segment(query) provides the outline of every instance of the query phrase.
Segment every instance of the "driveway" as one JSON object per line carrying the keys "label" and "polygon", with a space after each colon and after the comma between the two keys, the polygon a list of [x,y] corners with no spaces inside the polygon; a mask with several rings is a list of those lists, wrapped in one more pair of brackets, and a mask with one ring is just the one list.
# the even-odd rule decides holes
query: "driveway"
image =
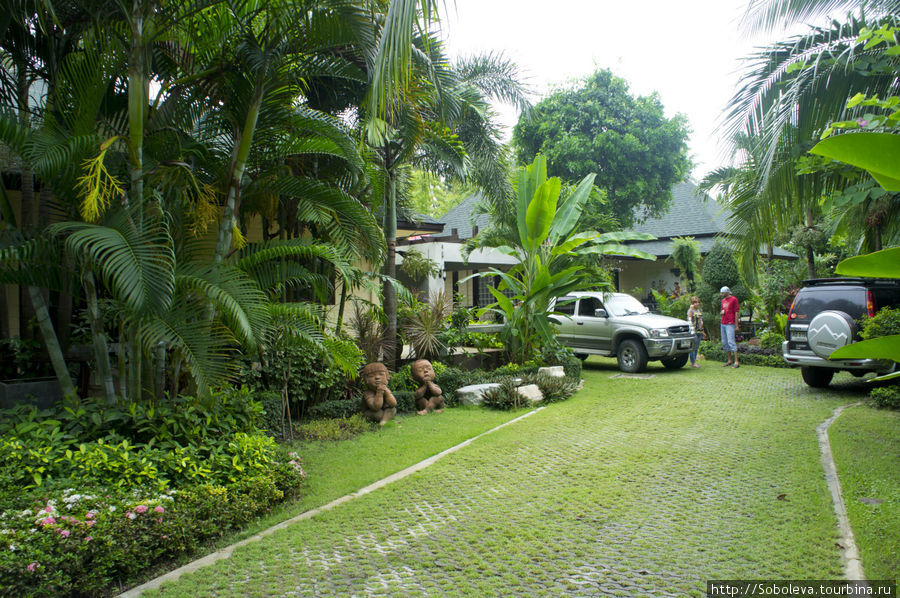
{"label": "driveway", "polygon": [[232,556],[145,595],[180,596],[435,596],[705,596],[707,579],[836,579],[842,576],[836,521],[820,463],[815,428],[838,406],[856,401],[863,394],[849,382],[835,391],[813,392],[802,385],[798,371],[743,366],[738,371],[712,363],[673,372],[651,366],[648,378],[621,378],[611,361],[590,359],[585,366],[585,388],[567,402],[553,405],[484,437],[407,478],[235,550]]}

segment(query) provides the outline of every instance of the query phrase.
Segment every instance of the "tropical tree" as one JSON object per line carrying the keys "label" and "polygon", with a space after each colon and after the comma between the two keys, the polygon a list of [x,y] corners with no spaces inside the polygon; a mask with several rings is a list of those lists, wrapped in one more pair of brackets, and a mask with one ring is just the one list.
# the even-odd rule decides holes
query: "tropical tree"
{"label": "tropical tree", "polygon": [[699,242],[692,237],[675,237],[673,240],[673,249],[670,257],[675,264],[688,281],[688,289],[693,292],[695,284],[694,281],[701,258]]}
{"label": "tropical tree", "polygon": [[623,245],[621,241],[653,239],[652,235],[626,232],[600,234],[594,231],[578,232],[576,225],[593,188],[594,174],[585,176],[571,193],[561,199],[562,181],[557,177],[547,178],[547,159],[539,155],[532,164],[520,171],[517,187],[516,235],[511,246],[503,246],[495,248],[518,259],[519,263],[506,272],[493,268],[474,276],[501,277],[498,287],[487,286],[498,301],[484,309],[497,312],[505,318],[502,338],[510,356],[515,362],[522,363],[537,356],[543,348],[554,346],[554,335],[547,317],[554,300],[572,291],[584,288],[591,284],[579,262],[584,256],[612,254],[654,259],[652,255]]}
{"label": "tropical tree", "polygon": [[684,115],[666,118],[658,96],[633,97],[625,81],[606,70],[599,70],[572,89],[557,90],[536,105],[532,115],[522,118],[514,128],[513,139],[519,163],[528,163],[538,154],[546,155],[551,165],[550,174],[561,177],[564,181],[575,182],[591,172],[597,172],[596,185],[607,192],[608,206],[594,205],[589,212],[609,211],[624,228],[647,217],[658,216],[666,211],[671,200],[671,187],[685,178],[691,167],[687,146],[688,126]]}

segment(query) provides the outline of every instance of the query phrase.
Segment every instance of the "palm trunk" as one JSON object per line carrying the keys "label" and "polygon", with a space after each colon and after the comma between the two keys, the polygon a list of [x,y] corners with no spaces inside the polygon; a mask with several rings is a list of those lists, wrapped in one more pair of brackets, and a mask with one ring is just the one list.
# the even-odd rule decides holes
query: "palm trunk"
{"label": "palm trunk", "polygon": [[[397,220],[396,187],[393,173],[388,171],[388,186],[383,227],[387,248],[387,256],[384,271],[385,275],[392,279],[396,278],[396,246]],[[384,311],[387,321],[385,362],[396,371],[398,359],[402,356],[402,347],[397,348],[397,312],[398,308],[396,290],[391,281],[385,281],[383,285],[384,303]]]}
{"label": "palm trunk", "polygon": [[166,344],[162,342],[159,342],[156,347],[155,381],[155,398],[157,402],[161,401],[164,395],[166,378]]}
{"label": "palm trunk", "polygon": [[109,357],[109,350],[98,301],[96,282],[89,263],[85,263],[85,270],[84,274],[86,297],[92,335],[97,372],[106,403],[110,405],[115,404],[116,397]]}
{"label": "palm trunk", "polygon": [[232,162],[231,173],[228,183],[226,203],[219,231],[215,255],[215,263],[219,264],[223,261],[231,246],[234,228],[236,223],[236,214],[240,206],[240,190],[244,172],[252,145],[264,93],[263,84],[259,84],[246,116],[244,127],[239,133],[239,141],[236,147]]}
{"label": "palm trunk", "polygon": [[29,285],[28,290],[35,309],[38,327],[41,332],[50,360],[64,396],[77,396],[77,392],[65,361],[61,347],[56,336],[47,306],[40,288]]}

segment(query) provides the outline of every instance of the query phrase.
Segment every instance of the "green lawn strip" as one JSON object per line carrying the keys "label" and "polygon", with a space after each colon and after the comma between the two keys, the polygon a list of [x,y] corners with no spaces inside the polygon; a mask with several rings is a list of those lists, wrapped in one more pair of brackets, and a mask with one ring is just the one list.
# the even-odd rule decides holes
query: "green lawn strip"
{"label": "green lawn strip", "polygon": [[[866,577],[870,579],[896,579],[900,570],[900,412],[880,410],[867,406],[846,409],[829,429],[829,436],[849,518],[860,553]],[[883,502],[873,504],[860,499],[870,499]]]}
{"label": "green lawn strip", "polygon": [[470,407],[456,407],[426,416],[410,415],[399,416],[384,426],[346,441],[334,442],[294,442],[293,449],[301,456],[307,476],[298,499],[282,505],[272,513],[241,531],[218,542],[218,546],[225,546],[256,534],[280,522],[349,494],[515,418],[524,412],[502,412]]}
{"label": "green lawn strip", "polygon": [[[576,397],[490,435],[406,479],[236,550],[232,558],[163,586],[157,594],[166,596],[279,594],[320,595],[471,595],[475,594],[554,595],[570,592],[630,595],[663,591],[689,596],[704,596],[705,580],[717,578],[836,578],[841,576],[836,523],[820,465],[814,428],[851,394],[847,389],[813,393],[803,386],[796,371],[749,367],[740,370],[705,368],[672,372],[651,367],[652,380],[610,379],[616,372],[607,361],[590,359],[586,365],[586,386]],[[358,457],[371,461],[370,447],[359,447]]]}

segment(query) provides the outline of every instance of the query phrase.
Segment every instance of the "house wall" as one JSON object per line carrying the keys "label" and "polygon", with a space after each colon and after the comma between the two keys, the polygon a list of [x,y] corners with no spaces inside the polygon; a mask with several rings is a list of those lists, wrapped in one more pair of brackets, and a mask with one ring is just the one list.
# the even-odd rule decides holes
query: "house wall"
{"label": "house wall", "polygon": [[676,266],[668,259],[659,259],[655,261],[643,260],[630,260],[622,262],[619,278],[619,290],[626,293],[631,293],[636,286],[642,289],[639,299],[646,299],[650,293],[651,287],[658,290],[663,289],[671,292],[679,278],[671,271]]}

